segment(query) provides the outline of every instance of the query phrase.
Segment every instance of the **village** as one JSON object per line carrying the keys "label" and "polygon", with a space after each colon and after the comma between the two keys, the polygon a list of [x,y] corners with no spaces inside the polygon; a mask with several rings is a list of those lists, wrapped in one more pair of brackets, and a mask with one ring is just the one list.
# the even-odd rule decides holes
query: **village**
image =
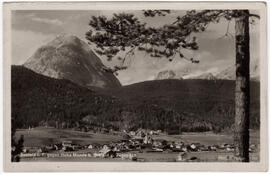
{"label": "village", "polygon": [[[112,161],[116,160],[145,162],[150,161],[185,162],[195,162],[204,161],[205,155],[207,153],[207,160],[218,161],[232,161],[234,157],[233,156],[234,147],[232,144],[224,143],[209,145],[207,145],[197,142],[188,143],[180,140],[174,141],[159,137],[164,133],[159,130],[151,130],[139,129],[136,131],[124,131],[120,133],[124,135],[121,140],[113,141],[109,143],[90,143],[85,145],[81,145],[68,140],[63,141],[59,143],[52,144],[40,147],[24,147],[23,151],[20,155],[22,160],[36,160],[40,158],[46,158],[47,160],[61,158],[82,158],[95,160],[95,159],[99,160],[106,159],[106,161]],[[252,161],[259,161],[257,154],[259,148],[257,144],[251,144],[249,149]],[[158,160],[155,156],[159,156]]]}

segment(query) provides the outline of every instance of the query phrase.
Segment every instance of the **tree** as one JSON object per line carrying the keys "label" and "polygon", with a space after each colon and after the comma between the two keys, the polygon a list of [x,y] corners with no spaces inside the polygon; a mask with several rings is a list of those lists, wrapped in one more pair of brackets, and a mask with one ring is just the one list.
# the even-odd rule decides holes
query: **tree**
{"label": "tree", "polygon": [[19,140],[17,141],[16,142],[15,137],[16,127],[17,127],[15,122],[13,118],[12,117],[12,121],[11,136],[11,145],[12,149],[11,154],[11,161],[14,162],[19,162],[20,160],[20,156],[19,156],[20,154],[23,150],[24,137],[22,134]]}
{"label": "tree", "polygon": [[[126,69],[125,62],[126,58],[134,53],[135,50],[144,51],[148,53],[153,57],[160,58],[166,57],[170,61],[177,57],[188,60],[192,63],[199,63],[199,61],[192,57],[186,57],[181,50],[187,49],[194,50],[199,50],[196,37],[190,37],[194,33],[206,31],[207,26],[211,23],[218,23],[222,17],[229,21],[235,19],[236,67],[235,100],[235,134],[234,132],[235,155],[239,161],[249,161],[248,151],[249,145],[249,59],[249,17],[258,17],[256,14],[249,14],[249,10],[202,10],[200,11],[190,10],[183,16],[178,16],[174,22],[160,27],[148,27],[146,23],[142,23],[132,14],[121,13],[113,15],[111,20],[104,16],[93,16],[88,24],[92,27],[86,34],[86,39],[90,41],[89,44],[95,43],[96,48],[96,52],[101,55],[105,55],[110,60],[116,56],[122,63],[111,68],[103,67],[104,71],[114,73],[120,70]],[[143,12],[145,17],[164,16],[171,12],[168,10],[145,10]],[[126,52],[125,56],[119,58],[118,53],[121,51]],[[228,30],[225,36],[229,35]]]}
{"label": "tree", "polygon": [[243,10],[241,16],[236,19],[235,27],[235,31],[236,61],[236,70],[235,93],[235,132],[234,137],[235,153],[236,157],[238,157],[240,161],[249,162],[249,112],[250,96],[249,83],[250,79],[249,72],[250,54],[249,49],[249,10]]}

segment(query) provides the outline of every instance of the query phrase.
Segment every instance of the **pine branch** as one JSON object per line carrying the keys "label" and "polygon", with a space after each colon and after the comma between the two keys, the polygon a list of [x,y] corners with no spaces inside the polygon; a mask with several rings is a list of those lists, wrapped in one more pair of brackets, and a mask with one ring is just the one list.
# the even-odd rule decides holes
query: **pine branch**
{"label": "pine branch", "polygon": [[258,19],[260,19],[260,16],[256,14],[249,14],[249,17],[254,17]]}

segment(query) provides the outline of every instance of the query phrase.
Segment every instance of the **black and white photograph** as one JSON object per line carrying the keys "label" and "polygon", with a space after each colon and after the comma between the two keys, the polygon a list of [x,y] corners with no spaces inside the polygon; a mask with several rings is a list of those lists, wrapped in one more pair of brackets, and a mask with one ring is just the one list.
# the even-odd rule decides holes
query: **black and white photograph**
{"label": "black and white photograph", "polygon": [[[165,166],[190,164],[207,165],[227,165],[226,171],[237,170],[229,165],[243,165],[243,170],[252,170],[252,166],[260,166],[259,171],[267,169],[267,114],[266,110],[267,96],[267,73],[265,4],[261,3],[240,3],[235,5],[223,3],[219,9],[217,4],[212,7],[210,3],[199,6],[196,2],[188,4],[180,3],[165,3],[155,6],[155,2],[149,3],[130,4],[112,2],[104,5],[90,2],[78,7],[78,3],[62,4],[44,3],[18,3],[4,4],[4,56],[4,73],[6,77],[4,88],[5,93],[4,124],[6,164],[16,166],[28,166],[24,171],[39,171],[51,171],[42,165],[64,164],[70,167],[77,164],[102,164],[105,171],[107,166],[116,164],[115,170],[121,171],[121,166],[126,164],[140,166],[160,164]],[[192,167],[184,169],[192,171]]]}

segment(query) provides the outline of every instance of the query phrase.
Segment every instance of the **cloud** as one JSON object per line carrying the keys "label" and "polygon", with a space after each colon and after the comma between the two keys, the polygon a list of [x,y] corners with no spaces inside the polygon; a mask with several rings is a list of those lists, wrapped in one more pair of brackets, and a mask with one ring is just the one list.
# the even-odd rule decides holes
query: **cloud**
{"label": "cloud", "polygon": [[63,22],[58,19],[41,18],[36,16],[37,15],[31,14],[27,15],[27,17],[28,17],[33,21],[39,22],[51,25],[55,25],[60,26],[64,24]]}
{"label": "cloud", "polygon": [[60,26],[63,25],[63,22],[59,21],[61,20],[54,19],[40,18],[36,17],[31,19],[34,21],[43,22],[44,23],[56,25]]}

